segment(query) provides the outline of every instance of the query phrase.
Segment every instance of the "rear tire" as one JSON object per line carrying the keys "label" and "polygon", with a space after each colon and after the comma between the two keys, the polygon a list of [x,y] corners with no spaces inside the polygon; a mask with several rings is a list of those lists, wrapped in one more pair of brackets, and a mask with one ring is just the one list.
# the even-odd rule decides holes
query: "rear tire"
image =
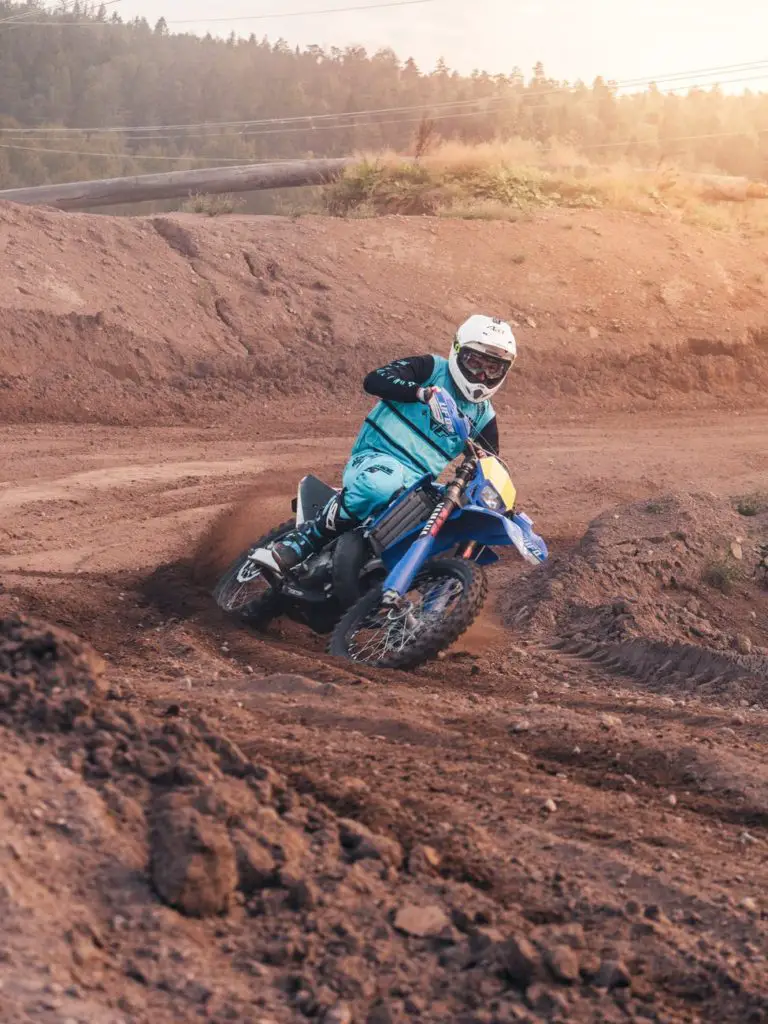
{"label": "rear tire", "polygon": [[[405,636],[403,625],[395,643],[388,647],[390,637],[399,627],[395,624],[385,627],[389,620],[381,606],[382,586],[377,586],[366,594],[347,612],[334,631],[329,648],[330,654],[375,667],[397,669],[413,669],[435,657],[437,653],[450,647],[472,624],[484,605],[488,590],[487,580],[482,568],[470,561],[448,558],[430,559],[419,572],[409,591],[427,598],[442,584],[454,580],[459,589],[452,594],[457,598],[452,607],[433,622],[427,617],[409,642]],[[357,636],[367,628],[373,633],[374,640],[362,648],[356,646]],[[423,605],[414,608],[417,616],[423,613]],[[378,631],[382,640],[378,647],[374,646]]]}
{"label": "rear tire", "polygon": [[249,554],[254,548],[267,546],[282,538],[295,528],[295,520],[291,520],[285,522],[254,542],[233,562],[222,576],[213,591],[214,599],[221,610],[231,614],[236,613],[249,625],[255,628],[263,627],[280,613],[282,598],[281,591],[270,583],[267,577],[260,573],[253,579],[253,583],[259,583],[258,588],[250,587],[248,583],[238,582],[238,576],[249,561]]}

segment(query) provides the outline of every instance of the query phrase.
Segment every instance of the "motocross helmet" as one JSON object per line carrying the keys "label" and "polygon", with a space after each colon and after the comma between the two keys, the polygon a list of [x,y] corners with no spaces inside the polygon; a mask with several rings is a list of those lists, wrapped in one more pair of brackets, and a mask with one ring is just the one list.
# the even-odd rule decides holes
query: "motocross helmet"
{"label": "motocross helmet", "polygon": [[499,319],[475,314],[460,326],[456,334],[449,358],[449,369],[454,382],[464,398],[474,403],[480,403],[491,398],[501,387],[517,356],[516,340],[509,324]]}

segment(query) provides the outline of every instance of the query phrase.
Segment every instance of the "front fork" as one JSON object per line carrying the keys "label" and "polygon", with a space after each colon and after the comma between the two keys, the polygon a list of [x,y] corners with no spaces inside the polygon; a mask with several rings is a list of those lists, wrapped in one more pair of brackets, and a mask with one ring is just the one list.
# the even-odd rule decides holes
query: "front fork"
{"label": "front fork", "polygon": [[443,501],[437,505],[418,538],[385,580],[381,604],[399,608],[403,606],[403,600],[419,570],[432,554],[439,533],[454,511],[459,508],[464,490],[474,473],[474,464],[469,460],[458,472],[453,482],[447,487]]}

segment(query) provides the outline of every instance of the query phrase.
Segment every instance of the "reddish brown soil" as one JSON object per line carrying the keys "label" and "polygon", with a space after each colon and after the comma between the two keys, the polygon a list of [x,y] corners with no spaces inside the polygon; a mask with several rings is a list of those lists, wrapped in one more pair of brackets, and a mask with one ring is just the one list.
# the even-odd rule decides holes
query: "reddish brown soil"
{"label": "reddish brown soil", "polygon": [[[768,592],[763,586],[767,515],[740,516],[729,498],[766,489],[768,417],[759,389],[765,352],[758,332],[739,351],[686,347],[688,337],[738,341],[763,318],[754,251],[658,222],[580,213],[522,225],[184,220],[201,256],[183,257],[167,245],[190,239],[149,223],[4,208],[0,217],[1,372],[0,495],[0,1017],[3,1022],[278,1022],[634,1022],[732,1024],[767,1021],[768,777],[766,771]],[[502,427],[524,505],[553,544],[553,563],[533,576],[509,559],[491,573],[494,599],[484,617],[447,657],[413,674],[359,672],[324,655],[324,640],[285,622],[253,635],[216,614],[201,582],[254,534],[286,517],[297,477],[309,469],[333,479],[342,465],[358,417],[351,391],[362,368],[394,351],[416,350],[494,292],[538,324],[520,331],[526,355]],[[267,357],[294,372],[299,353],[302,390],[287,401],[220,367]],[[210,307],[230,287],[229,300],[267,351],[247,358]],[[104,324],[56,334],[75,306],[71,296],[43,297],[44,268],[81,295],[80,318],[104,310]],[[332,353],[298,339],[321,300],[335,320]],[[239,265],[247,237],[252,257],[279,264],[260,283]],[[727,594],[705,582],[721,563],[737,565]],[[76,632],[90,646],[17,617],[30,614]],[[333,367],[348,360],[336,397],[326,392]],[[666,290],[666,306],[650,298],[682,278],[695,290]],[[590,339],[586,326],[605,332],[616,317],[624,332]],[[210,377],[194,377],[196,358],[212,360]],[[130,347],[140,334],[148,353],[142,364]]]}
{"label": "reddish brown soil", "polygon": [[214,220],[190,216],[137,219],[80,216],[0,204],[0,306],[4,312],[0,349],[0,419],[127,423],[236,421],[257,435],[271,418],[305,411],[338,414],[340,399],[355,419],[363,408],[358,385],[363,371],[392,357],[425,350],[446,351],[457,323],[479,308],[495,312],[517,323],[522,357],[506,402],[519,412],[591,419],[597,410],[742,408],[762,404],[768,383],[768,247],[763,243],[698,232],[669,220],[593,211],[553,211],[517,225],[393,217],[375,221],[227,217]]}

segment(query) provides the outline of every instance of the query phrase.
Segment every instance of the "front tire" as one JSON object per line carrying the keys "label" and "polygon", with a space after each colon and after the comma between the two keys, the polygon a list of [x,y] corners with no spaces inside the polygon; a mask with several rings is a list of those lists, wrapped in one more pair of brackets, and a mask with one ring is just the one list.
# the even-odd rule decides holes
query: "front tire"
{"label": "front tire", "polygon": [[256,571],[251,575],[249,569],[249,554],[254,548],[267,546],[281,539],[295,528],[295,522],[292,518],[257,540],[237,557],[222,576],[213,591],[213,596],[219,608],[228,613],[238,613],[243,620],[255,628],[263,627],[280,613],[281,593],[261,571]]}
{"label": "front tire", "polygon": [[488,590],[485,574],[475,563],[459,559],[441,558],[428,561],[417,575],[407,595],[409,606],[408,610],[389,608],[382,605],[382,586],[377,586],[366,594],[347,612],[334,631],[329,648],[331,654],[374,667],[397,669],[412,669],[425,663],[453,644],[472,624],[484,605]]}

